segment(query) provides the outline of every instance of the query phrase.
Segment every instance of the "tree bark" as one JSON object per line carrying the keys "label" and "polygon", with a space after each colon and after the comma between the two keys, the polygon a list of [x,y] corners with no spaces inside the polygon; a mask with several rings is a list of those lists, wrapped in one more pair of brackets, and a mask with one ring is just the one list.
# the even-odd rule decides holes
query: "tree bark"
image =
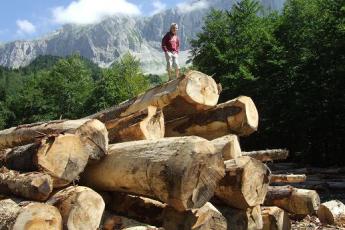
{"label": "tree bark", "polygon": [[290,230],[291,228],[291,223],[288,214],[283,210],[277,207],[272,206],[270,207],[261,207],[261,211],[263,220],[263,230]]}
{"label": "tree bark", "polygon": [[227,230],[227,223],[225,218],[211,203],[207,202],[205,205],[200,208],[187,211],[183,212],[179,212],[171,208],[167,207],[164,211],[164,219],[163,228],[166,230],[210,230],[208,229]]}
{"label": "tree bark", "polygon": [[217,152],[222,152],[223,159],[225,160],[229,160],[234,159],[240,156],[242,156],[240,144],[237,136],[235,135],[230,134],[213,140],[211,141],[214,145]]}
{"label": "tree bark", "polygon": [[62,219],[60,214],[58,210],[54,207],[47,204],[31,202],[21,202],[17,200],[11,199],[0,200],[0,229],[5,230],[28,230],[32,229],[43,230],[62,230]]}
{"label": "tree bark", "polygon": [[263,150],[247,152],[242,152],[242,155],[251,157],[264,162],[266,161],[283,160],[287,158],[289,154],[289,151],[285,149],[272,149],[270,150]]}
{"label": "tree bark", "polygon": [[164,115],[166,120],[174,119],[182,116],[211,108],[217,104],[219,96],[216,82],[209,76],[197,71],[189,71],[187,74],[181,77],[150,89],[142,94],[113,107],[89,116],[86,118],[98,119],[101,121],[106,121],[125,117],[140,111],[150,106],[155,106],[158,108],[164,108]]}
{"label": "tree bark", "polygon": [[225,161],[225,174],[224,178],[220,181],[216,190],[215,195],[221,200],[228,205],[232,207],[245,210],[250,207],[254,207],[263,203],[268,189],[270,172],[268,168],[261,162],[254,159],[246,156],[242,156],[232,160]]}
{"label": "tree bark", "polygon": [[105,206],[105,204],[101,196],[90,188],[79,186],[71,186],[62,190],[53,195],[46,203],[57,207],[60,212],[62,216],[63,224],[64,228],[70,230],[93,230],[98,228],[100,224],[102,216]]}
{"label": "tree bark", "polygon": [[42,139],[47,136],[67,133],[72,134],[76,134],[81,136],[83,140],[83,144],[89,149],[90,155],[90,160],[98,160],[106,154],[106,150],[108,146],[108,133],[104,124],[97,120],[83,119],[79,120],[62,120],[38,123],[23,125],[17,127],[13,127],[2,131],[0,131],[0,149],[12,148],[18,146],[24,145],[36,142],[38,140]]}
{"label": "tree bark", "polygon": [[343,227],[345,227],[345,206],[341,201],[337,200],[332,200],[321,204],[318,210],[317,214],[320,221],[325,224],[337,225]]}
{"label": "tree bark", "polygon": [[41,201],[45,201],[49,196],[53,189],[53,184],[52,180],[50,176],[44,173],[34,172],[21,174],[15,171],[7,169],[3,167],[0,170],[0,193],[3,194],[9,195],[13,194],[30,200]]}
{"label": "tree bark", "polygon": [[109,142],[112,143],[129,141],[142,140],[152,140],[162,138],[164,137],[165,130],[164,123],[164,117],[162,111],[153,106],[150,106],[145,109],[123,118],[115,119],[104,122],[109,133]]}
{"label": "tree bark", "polygon": [[99,229],[102,230],[164,230],[163,228],[159,228],[143,223],[137,221],[123,216],[118,215],[108,211],[105,211],[103,215],[101,225]]}
{"label": "tree bark", "polygon": [[300,189],[289,186],[270,186],[264,203],[265,206],[276,206],[283,209],[288,212],[297,215],[303,216],[308,215],[312,215],[316,213],[320,205],[320,200],[319,196],[316,191],[312,190]]}
{"label": "tree bark", "polygon": [[230,101],[218,105],[214,108],[209,110],[190,115],[166,122],[166,137],[183,136],[189,136],[193,135],[203,137],[210,140],[226,135],[230,133],[239,135],[240,136],[247,136],[257,130],[258,124],[258,112],[251,98],[245,96],[241,96]]}
{"label": "tree bark", "polygon": [[262,219],[260,206],[252,207],[254,208],[249,208],[245,210],[237,209],[225,206],[216,206],[218,209],[226,219],[227,223],[227,229],[230,230],[255,230],[262,229],[263,227],[263,223]]}
{"label": "tree bark", "polygon": [[41,171],[50,175],[53,179],[53,184],[54,188],[62,187],[70,183],[74,180],[78,179],[79,174],[84,170],[90,156],[90,149],[85,145],[84,138],[81,138],[80,135],[70,134],[61,134],[45,138],[36,143],[9,149],[2,155],[0,165],[6,166],[7,168],[23,172],[32,171]]}
{"label": "tree bark", "polygon": [[167,205],[158,201],[148,198],[126,194],[127,193],[115,192],[110,193],[101,193],[102,196],[106,204],[106,208],[122,216],[126,216],[132,218],[141,222],[156,226],[162,226],[164,218],[163,214],[165,209]]}
{"label": "tree bark", "polygon": [[304,174],[298,174],[300,175],[292,174],[271,174],[270,182],[273,183],[298,183],[305,182],[306,180],[306,175]]}
{"label": "tree bark", "polygon": [[105,191],[115,191],[131,193],[153,198],[169,204],[178,210],[182,210],[201,207],[212,197],[218,182],[224,175],[224,165],[222,159],[221,154],[215,152],[213,145],[206,140],[198,137],[182,137],[178,138],[168,138],[157,140],[147,140],[115,144],[110,146],[109,151],[109,155],[97,164],[86,167],[85,172],[82,176],[82,182],[93,188]]}

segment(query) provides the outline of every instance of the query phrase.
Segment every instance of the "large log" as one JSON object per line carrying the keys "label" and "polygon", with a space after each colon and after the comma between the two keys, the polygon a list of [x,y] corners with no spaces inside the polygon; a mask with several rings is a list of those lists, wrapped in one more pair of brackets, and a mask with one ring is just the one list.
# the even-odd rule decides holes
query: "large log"
{"label": "large log", "polygon": [[157,109],[157,107],[151,106],[143,110],[123,118],[117,118],[109,121],[105,121],[102,118],[102,122],[105,122],[106,127],[109,133],[109,142],[112,143],[129,141],[142,140],[149,140],[163,138],[165,133],[164,118],[163,114],[161,109]]}
{"label": "large log", "polygon": [[320,205],[320,200],[319,196],[316,191],[312,190],[300,189],[289,186],[270,186],[264,203],[265,206],[276,206],[283,209],[288,212],[297,215],[303,216],[308,215],[312,215],[316,213]]}
{"label": "large log", "polygon": [[218,105],[212,109],[172,120],[165,123],[166,127],[166,135],[167,137],[196,135],[211,140],[226,135],[230,133],[239,135],[240,136],[247,136],[257,130],[258,124],[258,112],[251,98],[245,96],[241,96],[230,101]]}
{"label": "large log", "polygon": [[234,159],[240,156],[242,156],[240,144],[237,136],[235,135],[230,134],[213,140],[211,141],[213,145],[214,144],[216,151],[222,152],[223,158],[225,160],[229,160]]}
{"label": "large log", "polygon": [[98,228],[100,224],[102,216],[105,206],[105,204],[101,196],[90,188],[79,186],[71,186],[62,190],[53,195],[46,203],[57,207],[60,212],[62,216],[63,223],[64,229],[75,230],[93,230]]}
{"label": "large log", "polygon": [[120,215],[124,215],[130,218],[155,226],[162,226],[165,230],[202,229],[215,229],[219,230],[223,229],[226,230],[226,220],[221,214],[211,203],[207,202],[205,205],[198,209],[193,209],[183,212],[179,212],[163,203],[147,198],[130,195],[122,193],[113,193],[105,199],[105,200],[109,209]]}
{"label": "large log", "polygon": [[2,131],[0,131],[0,149],[12,148],[18,146],[20,146],[36,142],[38,140],[50,135],[64,134],[65,133],[80,135],[83,139],[83,143],[89,150],[91,160],[98,160],[106,154],[106,150],[108,146],[108,133],[104,124],[97,120],[91,119],[81,119],[79,120],[61,120],[23,125],[17,127],[13,127]]}
{"label": "large log", "polygon": [[289,155],[289,151],[285,149],[271,149],[269,150],[263,150],[246,152],[242,152],[242,155],[251,157],[261,161],[267,161],[282,160],[286,159]]}
{"label": "large log", "polygon": [[186,75],[150,89],[142,94],[113,107],[89,116],[87,118],[99,119],[101,121],[107,121],[128,116],[144,109],[151,105],[160,108],[164,108],[164,115],[166,120],[174,119],[182,116],[211,108],[216,105],[219,97],[217,85],[211,77],[197,71],[189,71]]}
{"label": "large log", "polygon": [[31,202],[22,202],[12,199],[5,199],[0,201],[0,229],[5,230],[29,230],[33,229],[38,230],[62,230],[62,219],[60,214],[58,210],[54,207],[47,204]]}
{"label": "large log", "polygon": [[227,230],[227,223],[225,218],[211,203],[207,202],[205,205],[200,208],[187,211],[183,212],[179,212],[171,208],[167,207],[164,211],[164,221],[163,228],[166,230],[210,230],[208,229]]}
{"label": "large log", "polygon": [[61,187],[66,185],[77,179],[79,175],[84,169],[88,161],[90,154],[90,149],[85,144],[84,139],[79,136],[81,135],[71,134],[59,134],[59,135],[47,137],[35,143],[13,148],[14,149],[8,149],[4,151],[0,158],[0,165],[6,166],[7,168],[23,172],[34,171],[42,171],[52,176],[54,187]]}
{"label": "large log", "polygon": [[215,193],[216,197],[228,205],[232,207],[245,210],[250,207],[254,207],[263,203],[266,195],[269,183],[270,170],[261,162],[255,159],[246,156],[242,156],[232,160],[225,161],[225,175],[219,183]]}
{"label": "large log", "polygon": [[327,224],[337,225],[343,227],[345,227],[345,206],[341,201],[337,200],[330,200],[332,201],[325,202],[321,204],[317,212],[318,217],[321,222]]}
{"label": "large log", "polygon": [[122,216],[116,214],[108,211],[105,211],[102,218],[101,224],[99,229],[102,230],[164,230],[163,228],[159,228],[143,223],[137,221],[133,219],[132,219]]}
{"label": "large log", "polygon": [[291,223],[288,214],[284,210],[274,206],[270,206],[272,207],[261,207],[261,210],[263,222],[263,230],[290,230],[291,228]]}
{"label": "large log", "polygon": [[156,140],[147,140],[114,144],[109,147],[109,154],[102,160],[98,164],[87,166],[82,176],[82,182],[89,186],[99,190],[125,192],[150,197],[168,204],[172,206],[178,210],[182,210],[201,207],[212,197],[218,182],[224,175],[224,164],[222,160],[221,153],[216,153],[212,144],[206,140],[198,137],[181,137],[177,138],[167,138]]}
{"label": "large log", "polygon": [[50,176],[44,173],[34,172],[21,174],[15,171],[6,169],[3,166],[0,170],[0,193],[3,194],[9,195],[13,194],[31,200],[41,201],[45,201],[49,196],[53,189],[53,184],[52,180]]}
{"label": "large log", "polygon": [[306,175],[304,174],[271,174],[270,181],[272,183],[298,183],[305,182],[306,180]]}
{"label": "large log", "polygon": [[245,210],[237,209],[225,206],[216,206],[217,208],[222,214],[226,219],[227,223],[227,229],[230,230],[258,230],[263,228],[263,223],[262,219],[260,206],[252,207],[254,208],[249,208]]}

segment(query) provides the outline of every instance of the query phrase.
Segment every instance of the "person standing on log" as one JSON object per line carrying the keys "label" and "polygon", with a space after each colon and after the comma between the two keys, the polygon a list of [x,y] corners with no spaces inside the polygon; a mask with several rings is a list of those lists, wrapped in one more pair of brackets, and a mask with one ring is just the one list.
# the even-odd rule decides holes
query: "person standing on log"
{"label": "person standing on log", "polygon": [[179,39],[177,35],[178,27],[177,23],[172,23],[170,27],[170,31],[166,33],[162,40],[162,48],[165,53],[166,60],[167,64],[167,68],[169,79],[169,81],[173,79],[173,75],[172,72],[174,67],[175,69],[176,78],[180,77],[179,76],[179,65],[178,60],[179,46]]}

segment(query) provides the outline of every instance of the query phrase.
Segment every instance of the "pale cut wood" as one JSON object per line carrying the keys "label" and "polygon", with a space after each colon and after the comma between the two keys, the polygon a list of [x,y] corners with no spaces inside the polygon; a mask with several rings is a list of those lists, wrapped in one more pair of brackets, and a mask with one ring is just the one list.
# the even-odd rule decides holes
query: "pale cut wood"
{"label": "pale cut wood", "polygon": [[42,203],[28,202],[21,202],[17,200],[11,199],[4,199],[0,201],[0,229],[5,230],[62,230],[62,219],[60,214],[58,210],[54,207],[47,204]]}
{"label": "pale cut wood", "polygon": [[142,94],[136,97],[121,103],[121,104],[114,106],[105,110],[89,116],[86,118],[98,119],[102,121],[112,120],[112,119],[125,117],[142,110],[150,106],[155,106],[158,108],[164,108],[164,115],[166,120],[174,119],[182,116],[211,108],[217,104],[219,96],[216,82],[209,76],[197,71],[189,71],[186,75],[150,89]]}
{"label": "pale cut wood", "polygon": [[293,214],[302,216],[307,215],[312,215],[316,213],[320,205],[320,199],[318,194],[315,190],[311,190],[294,188],[290,186],[269,186],[268,192],[264,204],[266,206],[276,206],[283,209],[288,212]]}
{"label": "pale cut wood", "polygon": [[46,203],[54,206],[58,208],[62,216],[63,223],[64,229],[73,230],[93,230],[98,228],[100,224],[102,216],[105,206],[105,204],[101,196],[90,188],[79,186],[71,186],[58,192],[51,197]]}
{"label": "pale cut wood", "polygon": [[263,203],[266,195],[269,183],[270,170],[261,162],[255,159],[251,158],[247,156],[242,156],[232,160],[225,161],[225,176],[221,180],[218,185],[215,194],[217,198],[218,198],[228,205],[232,207],[245,210],[250,207],[254,207]]}
{"label": "pale cut wood", "polygon": [[274,206],[270,206],[272,207],[261,207],[261,211],[263,220],[263,230],[290,230],[291,228],[291,223],[288,214],[284,210]]}
{"label": "pale cut wood", "polygon": [[271,174],[270,182],[273,183],[298,183],[305,182],[306,180],[306,175],[304,174]]}
{"label": "pale cut wood", "polygon": [[163,138],[165,133],[164,118],[162,110],[156,108],[158,107],[150,106],[145,109],[123,118],[120,118],[107,121],[101,120],[104,122],[109,133],[109,142],[112,143],[128,141],[143,140],[149,140]]}
{"label": "pale cut wood", "polygon": [[210,230],[208,229],[227,230],[227,223],[225,217],[210,203],[208,201],[205,205],[200,208],[187,211],[183,212],[179,212],[169,207],[165,208],[164,213],[164,219],[163,228],[166,230]]}
{"label": "pale cut wood", "polygon": [[82,182],[91,187],[100,190],[125,192],[150,197],[168,204],[172,206],[178,210],[182,210],[201,207],[212,197],[218,182],[224,175],[224,164],[222,160],[221,153],[216,153],[213,145],[206,140],[198,137],[180,137],[178,138],[167,138],[156,140],[146,140],[122,143],[110,145],[108,155],[98,163],[94,165],[87,166],[82,176]]}
{"label": "pale cut wood", "polygon": [[343,227],[345,227],[345,206],[341,201],[337,200],[330,200],[332,201],[325,202],[321,204],[318,210],[317,214],[319,219],[322,223],[336,225]]}
{"label": "pale cut wood", "polygon": [[189,136],[194,135],[206,138],[206,139],[211,140],[226,135],[230,133],[239,135],[240,136],[247,136],[257,130],[258,124],[258,113],[254,103],[251,98],[245,96],[241,96],[230,101],[218,105],[214,108],[209,110],[186,116],[165,122],[166,134],[167,137],[183,136]]}
{"label": "pale cut wood", "polygon": [[287,158],[289,155],[289,151],[285,149],[271,149],[267,150],[262,150],[246,152],[242,152],[242,155],[251,157],[264,162],[268,161],[281,160],[287,159]]}
{"label": "pale cut wood", "polygon": [[227,223],[227,229],[230,230],[258,230],[263,228],[263,223],[262,219],[260,206],[256,206],[252,208],[249,208],[245,210],[238,209],[225,206],[220,206],[216,205],[217,208],[222,214],[226,219]]}
{"label": "pale cut wood", "polygon": [[143,223],[137,221],[133,219],[130,219],[126,217],[118,215],[108,211],[105,211],[102,218],[102,222],[99,229],[102,230],[164,230],[163,228],[159,228]]}
{"label": "pale cut wood", "polygon": [[234,159],[240,156],[242,156],[240,144],[237,136],[235,135],[230,134],[213,140],[211,141],[213,145],[214,144],[216,151],[222,152],[223,158],[225,160],[229,160]]}
{"label": "pale cut wood", "polygon": [[32,171],[41,171],[52,176],[54,188],[62,187],[70,183],[74,180],[78,179],[79,174],[83,171],[88,161],[90,154],[90,149],[85,144],[84,139],[79,136],[81,135],[71,134],[60,134],[55,136],[50,136],[42,139],[36,143],[18,147],[11,149],[7,149],[2,156],[0,161],[0,165],[6,166],[8,168],[23,172]]}
{"label": "pale cut wood", "polygon": [[44,173],[34,172],[21,174],[15,171],[6,169],[3,166],[0,170],[0,193],[9,195],[13,194],[31,200],[41,201],[45,201],[51,193],[53,189],[53,184],[52,180],[50,176]]}
{"label": "pale cut wood", "polygon": [[106,154],[106,150],[108,146],[108,133],[106,128],[104,124],[98,120],[86,119],[82,119],[78,120],[61,120],[22,125],[17,127],[13,127],[2,131],[0,131],[0,149],[12,148],[14,147],[28,144],[33,143],[47,136],[67,133],[80,135],[83,139],[83,143],[88,150],[91,160],[98,160]]}

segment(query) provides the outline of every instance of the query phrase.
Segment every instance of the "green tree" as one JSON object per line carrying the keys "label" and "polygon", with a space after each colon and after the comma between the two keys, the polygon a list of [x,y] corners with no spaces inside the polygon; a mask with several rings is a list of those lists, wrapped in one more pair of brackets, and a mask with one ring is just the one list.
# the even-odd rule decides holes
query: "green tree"
{"label": "green tree", "polygon": [[95,88],[88,101],[87,105],[91,110],[90,112],[98,111],[117,104],[128,99],[136,96],[149,88],[149,81],[144,75],[141,69],[140,65],[140,61],[133,56],[128,53],[123,56],[120,60],[112,64],[112,66],[108,69],[103,69],[100,79],[96,83]]}

